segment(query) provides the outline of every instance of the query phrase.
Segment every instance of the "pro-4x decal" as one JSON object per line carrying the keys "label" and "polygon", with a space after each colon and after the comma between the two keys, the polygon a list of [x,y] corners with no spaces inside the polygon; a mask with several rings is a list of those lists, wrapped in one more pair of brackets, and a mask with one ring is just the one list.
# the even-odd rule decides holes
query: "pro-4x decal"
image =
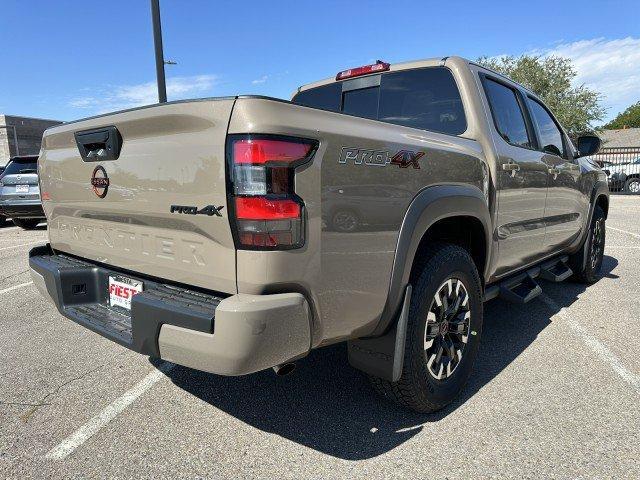
{"label": "pro-4x decal", "polygon": [[410,166],[416,169],[421,169],[419,161],[426,153],[422,151],[415,152],[403,149],[392,155],[389,151],[379,150],[362,149],[355,147],[342,147],[338,163],[345,164],[351,162],[355,165],[359,165],[378,166],[383,167],[389,164],[397,165],[401,168],[407,168]]}
{"label": "pro-4x decal", "polygon": [[407,150],[401,150],[394,155],[391,159],[390,163],[396,165],[397,165],[401,168],[407,168],[411,166],[415,169],[420,169],[420,165],[418,160],[425,155],[425,152],[419,151],[420,152],[415,152]]}
{"label": "pro-4x decal", "polygon": [[225,206],[221,206],[209,205],[199,210],[198,207],[192,206],[171,205],[170,210],[171,213],[187,214],[192,215],[200,215],[217,216],[222,217],[221,211]]}

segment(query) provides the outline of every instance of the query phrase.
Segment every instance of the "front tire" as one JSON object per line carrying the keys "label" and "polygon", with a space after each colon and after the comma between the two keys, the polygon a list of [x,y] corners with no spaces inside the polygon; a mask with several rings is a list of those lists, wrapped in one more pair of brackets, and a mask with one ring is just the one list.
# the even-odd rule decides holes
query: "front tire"
{"label": "front tire", "polygon": [[[580,283],[592,284],[599,279],[601,273],[606,236],[606,221],[605,214],[601,207],[597,205],[595,205],[591,225],[584,243],[582,247],[572,258],[571,265],[574,272],[573,279]],[[584,260],[586,255],[586,262]]]}
{"label": "front tire", "polygon": [[440,244],[432,246],[415,267],[415,273],[412,277],[413,291],[410,305],[402,375],[398,382],[391,382],[375,377],[370,377],[374,389],[383,396],[403,406],[422,413],[430,413],[441,409],[453,401],[463,388],[471,374],[479,347],[483,321],[483,309],[481,281],[474,262],[467,251],[455,245]]}
{"label": "front tire", "polygon": [[32,230],[36,228],[37,226],[41,221],[40,219],[12,219],[12,222],[17,226],[25,230]]}

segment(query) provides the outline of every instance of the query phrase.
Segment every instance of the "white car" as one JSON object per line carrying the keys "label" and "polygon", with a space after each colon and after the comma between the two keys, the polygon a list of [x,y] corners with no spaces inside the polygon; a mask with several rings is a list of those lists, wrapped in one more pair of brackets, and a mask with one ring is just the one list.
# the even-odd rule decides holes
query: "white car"
{"label": "white car", "polygon": [[623,191],[630,194],[640,194],[640,156],[632,160],[618,163],[606,161],[601,161],[603,171],[607,174],[610,191]]}

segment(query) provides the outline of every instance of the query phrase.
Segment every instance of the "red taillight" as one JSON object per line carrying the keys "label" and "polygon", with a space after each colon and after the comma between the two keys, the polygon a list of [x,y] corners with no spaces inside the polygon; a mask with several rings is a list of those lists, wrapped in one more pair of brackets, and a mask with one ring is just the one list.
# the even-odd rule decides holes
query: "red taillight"
{"label": "red taillight", "polygon": [[247,139],[243,140],[238,140],[234,145],[234,164],[249,164],[284,163],[288,163],[303,159],[307,156],[312,147],[312,144],[288,142],[290,141],[258,139]]}
{"label": "red taillight", "polygon": [[378,60],[375,64],[367,65],[346,70],[339,72],[336,77],[336,80],[342,80],[355,77],[389,70],[391,64]]}
{"label": "red taillight", "polygon": [[231,136],[229,142],[232,192],[230,192],[235,218],[236,237],[240,248],[298,248],[304,244],[303,201],[294,191],[294,180],[295,168],[311,159],[317,143],[305,139],[248,135],[246,136]]}
{"label": "red taillight", "polygon": [[301,214],[301,205],[295,201],[290,199],[270,199],[263,197],[237,197],[235,206],[236,208],[236,218],[244,220],[271,220],[300,218]]}

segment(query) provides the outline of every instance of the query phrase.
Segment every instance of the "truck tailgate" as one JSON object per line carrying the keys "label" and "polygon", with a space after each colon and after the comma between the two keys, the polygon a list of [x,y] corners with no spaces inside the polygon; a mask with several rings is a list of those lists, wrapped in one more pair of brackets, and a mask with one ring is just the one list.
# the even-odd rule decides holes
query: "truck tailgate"
{"label": "truck tailgate", "polygon": [[[234,99],[211,99],[198,101],[172,103],[132,110],[61,125],[45,132],[39,164],[39,170],[44,209],[48,220],[50,244],[54,249],[132,272],[227,293],[236,293],[236,265],[235,250],[227,213],[225,169],[225,139]],[[117,131],[122,138],[119,158],[111,159],[100,154],[100,134],[92,140],[75,142],[77,132],[94,132],[106,129],[111,132]],[[194,210],[171,206],[196,207],[203,214],[193,214]],[[88,146],[81,156],[82,142]]]}

